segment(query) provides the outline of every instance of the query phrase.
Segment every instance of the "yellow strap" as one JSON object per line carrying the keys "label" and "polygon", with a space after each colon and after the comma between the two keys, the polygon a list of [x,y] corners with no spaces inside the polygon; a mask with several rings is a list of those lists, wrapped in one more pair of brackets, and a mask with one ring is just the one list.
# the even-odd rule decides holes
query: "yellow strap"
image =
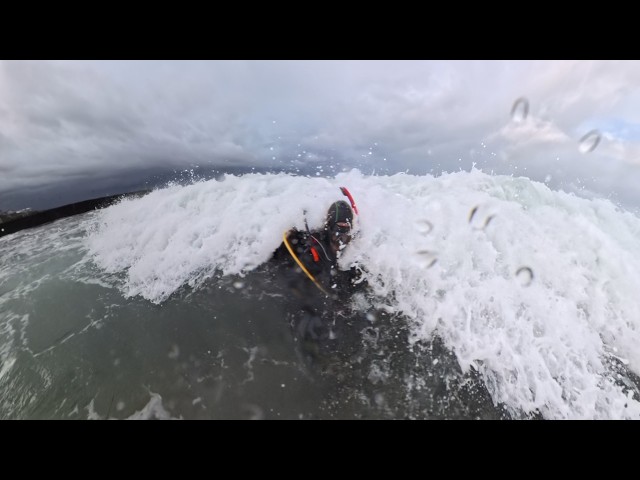
{"label": "yellow strap", "polygon": [[329,294],[316,280],[305,267],[299,259],[295,254],[289,243],[287,239],[287,235],[288,231],[285,231],[283,235],[284,244],[293,258],[303,271],[313,282],[322,292],[329,296]]}

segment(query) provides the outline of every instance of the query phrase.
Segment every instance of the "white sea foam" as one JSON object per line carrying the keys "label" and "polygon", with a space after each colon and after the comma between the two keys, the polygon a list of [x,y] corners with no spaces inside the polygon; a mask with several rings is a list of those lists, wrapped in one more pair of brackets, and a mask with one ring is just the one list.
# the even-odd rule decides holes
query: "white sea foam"
{"label": "white sea foam", "polygon": [[640,342],[640,306],[636,298],[640,287],[640,219],[605,200],[589,200],[550,190],[543,184],[520,178],[487,175],[477,170],[447,174],[440,177],[405,175],[368,177],[355,170],[332,179],[297,177],[281,174],[230,176],[189,186],[173,186],[137,199],[128,199],[93,216],[87,247],[95,262],[107,272],[123,274],[123,293],[161,303],[183,285],[196,287],[213,274],[242,274],[267,261],[282,239],[282,233],[290,227],[304,228],[305,217],[312,229],[321,225],[330,202],[342,198],[338,186],[348,186],[358,205],[357,236],[341,258],[343,268],[355,263],[361,265],[380,306],[401,314],[413,324],[413,339],[430,338],[435,331],[455,354],[464,371],[475,367],[482,375],[495,402],[502,402],[514,412],[540,411],[546,418],[640,418],[640,404],[620,388],[607,370],[605,357],[614,351],[633,372],[640,373],[640,351],[633,347]]}
{"label": "white sea foam", "polygon": [[200,182],[186,187],[175,186],[153,192],[140,199],[128,199],[97,214],[87,245],[97,264],[109,273],[128,272],[123,288],[127,296],[139,295],[156,303],[162,302],[184,284],[196,286],[217,272],[224,274],[242,274],[267,261],[282,240],[282,233],[291,227],[304,228],[304,212],[311,228],[321,225],[329,205],[340,193],[334,180],[292,177],[284,174],[272,175],[251,174],[241,177],[227,176],[221,181]]}
{"label": "white sea foam", "polygon": [[127,417],[128,420],[177,420],[182,419],[173,417],[165,408],[162,401],[162,397],[158,393],[149,392],[151,397],[149,401],[142,409]]}

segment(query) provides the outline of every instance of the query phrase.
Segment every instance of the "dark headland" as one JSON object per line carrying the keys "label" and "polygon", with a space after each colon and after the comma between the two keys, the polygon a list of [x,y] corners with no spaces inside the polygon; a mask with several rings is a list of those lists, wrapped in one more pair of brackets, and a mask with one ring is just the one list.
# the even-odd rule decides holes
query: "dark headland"
{"label": "dark headland", "polygon": [[133,192],[91,199],[62,206],[42,211],[25,210],[17,212],[0,212],[0,237],[12,234],[24,229],[36,227],[63,218],[84,213],[89,211],[106,207],[115,203],[125,197],[137,197],[142,196],[150,192],[150,189]]}

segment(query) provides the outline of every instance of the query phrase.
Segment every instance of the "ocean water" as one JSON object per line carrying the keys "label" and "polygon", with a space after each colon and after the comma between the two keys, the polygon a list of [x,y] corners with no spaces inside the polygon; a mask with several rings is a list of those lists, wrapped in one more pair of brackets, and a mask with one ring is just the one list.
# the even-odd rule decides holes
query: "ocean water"
{"label": "ocean water", "polygon": [[[227,175],[216,180],[169,186],[106,208],[0,238],[0,418],[7,419],[522,419],[640,419],[640,302],[640,218],[603,199],[577,197],[524,178],[491,175],[475,170],[435,176],[369,176],[355,170],[327,178],[274,174]],[[354,238],[340,259],[340,268],[358,267],[367,283],[348,299],[296,297],[270,259],[288,228],[320,228],[329,204],[342,197],[339,186],[349,188],[358,206]],[[295,328],[306,321],[303,306],[313,301],[322,324],[330,325],[332,336],[316,341],[301,341]]]}

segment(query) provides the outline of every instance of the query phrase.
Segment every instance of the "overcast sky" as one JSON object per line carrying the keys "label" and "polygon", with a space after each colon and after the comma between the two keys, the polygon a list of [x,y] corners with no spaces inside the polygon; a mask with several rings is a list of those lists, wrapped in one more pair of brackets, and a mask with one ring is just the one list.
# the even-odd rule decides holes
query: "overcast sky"
{"label": "overcast sky", "polygon": [[[269,167],[285,169],[324,165],[323,174],[357,166],[365,173],[392,173],[406,170],[418,174],[469,169],[473,163],[486,172],[522,175],[557,188],[591,191],[627,205],[639,205],[640,159],[640,62],[630,61],[0,61],[0,210],[50,206],[126,189],[159,172],[188,168]],[[581,137],[595,130],[581,145]]]}

